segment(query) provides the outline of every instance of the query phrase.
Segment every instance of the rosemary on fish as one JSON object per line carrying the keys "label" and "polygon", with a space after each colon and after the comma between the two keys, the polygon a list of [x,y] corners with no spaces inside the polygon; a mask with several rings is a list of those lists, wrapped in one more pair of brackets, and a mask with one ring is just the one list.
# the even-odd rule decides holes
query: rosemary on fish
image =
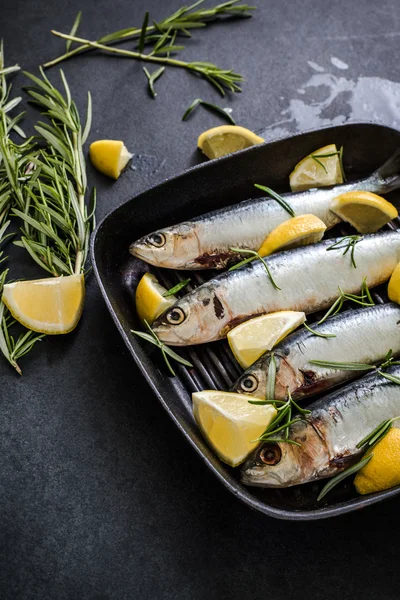
{"label": "rosemary on fish", "polygon": [[175,378],[176,374],[172,367],[168,357],[185,366],[191,368],[194,366],[188,361],[180,356],[169,347],[162,342],[161,341],[152,329],[149,324],[145,319],[144,323],[149,332],[150,333],[146,333],[141,331],[134,330],[130,330],[133,334],[149,342],[159,348],[166,364],[171,374],[172,374]]}
{"label": "rosemary on fish", "polygon": [[200,98],[196,98],[190,105],[185,112],[182,118],[183,121],[187,120],[187,119],[193,112],[200,105],[211,111],[223,116],[231,125],[236,125],[236,123],[232,116],[224,109],[214,104],[204,101]]}
{"label": "rosemary on fish", "polygon": [[322,158],[327,158],[335,156],[339,156],[339,162],[343,181],[346,181],[346,178],[343,166],[343,146],[341,146],[339,150],[335,152],[323,154],[312,154],[309,156],[323,168],[326,174],[328,174],[328,171],[325,164],[319,159]]}
{"label": "rosemary on fish", "polygon": [[168,297],[173,295],[177,293],[183,289],[188,285],[191,280],[190,278],[187,278],[174,286],[170,288],[170,289],[163,293],[163,297]]}
{"label": "rosemary on fish", "polygon": [[[386,435],[396,420],[400,419],[400,416],[383,421],[371,432],[357,444],[356,448],[361,449],[365,452],[378,444]],[[373,452],[366,455],[364,457],[354,465],[350,467],[331,479],[329,481],[322,489],[317,499],[319,501],[330,491],[342,481],[348,477],[355,474],[365,466],[370,461],[373,456]]]}
{"label": "rosemary on fish", "polygon": [[345,293],[339,285],[338,287],[340,294],[339,296],[326,313],[318,322],[318,325],[324,323],[328,317],[333,316],[339,313],[342,308],[345,301],[347,300],[355,303],[361,306],[365,307],[374,306],[375,304],[373,300],[366,282],[367,278],[365,277],[362,283],[360,295]]}
{"label": "rosemary on fish", "polygon": [[280,195],[269,187],[258,184],[254,184],[254,188],[255,187],[265,192],[277,201],[281,206],[283,208],[292,216],[290,217],[294,217],[296,216],[294,210],[290,204]]}
{"label": "rosemary on fish", "polygon": [[336,337],[336,334],[333,334],[318,332],[313,329],[306,323],[303,324],[306,329],[314,335],[319,337],[329,339],[327,338],[332,338]]}
{"label": "rosemary on fish", "polygon": [[388,352],[381,365],[373,365],[365,363],[351,362],[341,362],[318,360],[310,360],[310,365],[311,364],[325,368],[338,369],[346,371],[361,371],[376,370],[382,376],[400,383],[400,378],[391,375],[383,372],[383,370],[396,365],[400,365],[400,361],[395,361],[392,355],[393,353],[391,349]]}
{"label": "rosemary on fish", "polygon": [[348,236],[345,236],[327,248],[327,251],[335,250],[339,250],[344,249],[343,255],[346,255],[350,250],[351,262],[354,268],[357,268],[354,255],[355,251],[356,244],[363,240],[365,237],[358,235],[352,235]]}
{"label": "rosemary on fish", "polygon": [[264,266],[270,279],[272,284],[275,289],[279,290],[281,289],[274,280],[267,264],[263,257],[257,252],[253,250],[231,247],[230,251],[239,253],[240,254],[250,254],[251,258],[242,261],[236,264],[229,268],[229,271],[235,270],[248,263],[254,260],[260,260]]}

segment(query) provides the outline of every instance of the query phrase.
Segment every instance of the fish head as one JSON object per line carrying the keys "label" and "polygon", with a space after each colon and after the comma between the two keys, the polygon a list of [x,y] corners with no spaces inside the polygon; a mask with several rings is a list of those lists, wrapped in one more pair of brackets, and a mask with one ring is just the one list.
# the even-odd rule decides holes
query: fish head
{"label": "fish head", "polygon": [[130,253],[148,263],[159,267],[174,268],[191,268],[200,253],[199,242],[194,226],[184,223],[179,225],[155,231],[143,237],[131,244],[130,249]]}
{"label": "fish head", "polygon": [[243,465],[240,478],[245,485],[275,488],[282,488],[300,484],[316,479],[325,463],[329,459],[325,444],[307,420],[303,420],[294,424],[290,429],[290,440],[297,442],[297,444],[287,442],[279,436],[276,441],[266,442],[259,446],[253,455]]}
{"label": "fish head", "polygon": [[161,341],[167,344],[180,346],[193,345],[213,341],[221,337],[221,331],[230,319],[228,311],[224,304],[223,299],[218,297],[216,290],[211,286],[204,284],[178,301],[154,321],[152,328]]}
{"label": "fish head", "polygon": [[246,394],[255,398],[265,399],[266,395],[268,379],[268,371],[271,358],[270,352],[263,356],[247,369],[241,377],[237,380],[232,388],[232,391],[242,394]]}

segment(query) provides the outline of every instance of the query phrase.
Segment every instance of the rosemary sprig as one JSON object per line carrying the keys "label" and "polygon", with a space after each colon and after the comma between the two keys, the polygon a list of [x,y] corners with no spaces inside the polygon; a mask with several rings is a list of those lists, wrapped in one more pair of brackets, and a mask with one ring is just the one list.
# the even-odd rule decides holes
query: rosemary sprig
{"label": "rosemary sprig", "polygon": [[355,251],[356,244],[363,240],[365,237],[358,235],[351,235],[349,236],[345,236],[327,248],[327,251],[344,249],[343,255],[346,255],[350,250],[351,262],[354,268],[356,268],[356,264],[354,255]]}
{"label": "rosemary sprig", "polygon": [[[4,143],[0,148],[12,189],[14,207],[11,214],[22,220],[21,237],[15,244],[26,249],[37,264],[54,276],[77,274],[84,271],[88,251],[90,234],[94,226],[95,190],[91,194],[92,210],[88,210],[86,166],[82,147],[89,133],[91,122],[91,99],[89,93],[86,123],[82,128],[77,108],[72,98],[64,73],[60,72],[64,88],[64,96],[58,91],[41,71],[42,79],[30,74],[25,74],[37,85],[27,90],[33,102],[45,111],[49,122],[39,122],[35,128],[47,148],[26,153],[21,161],[10,143]],[[28,160],[32,170],[29,179],[25,181],[26,167]]]}
{"label": "rosemary sprig", "polygon": [[[357,444],[356,448],[361,449],[365,452],[369,449],[371,449],[379,443],[386,435],[396,420],[400,419],[400,416],[383,421],[370,433]],[[319,501],[331,490],[342,481],[348,477],[355,474],[365,466],[373,456],[373,453],[366,455],[354,465],[350,467],[331,479],[329,481],[322,489],[317,499]]]}
{"label": "rosemary sprig", "polygon": [[[272,441],[272,438],[278,433],[282,432],[283,438],[278,440],[288,442],[300,446],[301,444],[289,438],[290,427],[296,423],[301,421],[303,417],[311,414],[311,411],[302,408],[294,401],[288,387],[288,400],[279,406],[278,405],[278,401],[264,400],[266,401],[258,401],[258,404],[273,404],[277,412],[276,416],[263,433],[256,441]],[[297,411],[302,416],[292,418],[293,409]],[[275,380],[272,385],[275,387]]]}
{"label": "rosemary sprig", "polygon": [[317,498],[318,503],[323,498],[335,487],[342,481],[350,476],[355,474],[365,466],[372,458],[373,454],[364,457],[358,462],[354,465],[338,474],[338,475],[329,480],[329,481],[322,489],[320,493]]}
{"label": "rosemary sprig", "polygon": [[17,72],[21,69],[17,64],[12,66],[6,67],[5,64],[3,41],[1,39],[0,44],[0,114],[5,124],[5,130],[7,134],[14,130],[17,133],[23,138],[26,138],[24,131],[18,126],[18,122],[22,119],[25,113],[24,112],[12,117],[9,113],[18,106],[22,99],[21,97],[16,97],[10,100],[10,94],[12,87],[7,81],[7,76],[12,73]]}
{"label": "rosemary sprig", "polygon": [[375,370],[376,366],[363,363],[351,362],[340,362],[320,360],[310,360],[309,363],[313,365],[325,368],[332,369],[337,369],[345,371],[362,371]]}
{"label": "rosemary sprig", "polygon": [[164,291],[163,297],[168,297],[173,295],[177,293],[183,289],[188,285],[191,280],[192,279],[188,278],[180,282],[165,292]]}
{"label": "rosemary sprig", "polygon": [[281,206],[283,208],[292,216],[290,217],[295,217],[296,215],[294,210],[290,204],[281,196],[276,192],[270,188],[269,187],[258,184],[254,184],[254,188],[255,187],[265,192],[277,201]]}
{"label": "rosemary sprig", "polygon": [[173,359],[177,362],[192,369],[193,366],[190,362],[180,356],[176,353],[169,347],[162,342],[151,328],[148,322],[144,319],[144,323],[149,332],[147,333],[135,330],[130,330],[133,334],[149,342],[157,347],[161,350],[162,355],[169,370],[171,374],[175,377],[176,375],[175,371],[174,371],[168,358],[168,356]]}
{"label": "rosemary sprig", "polygon": [[185,69],[204,78],[218,90],[223,97],[226,91],[237,92],[241,92],[240,83],[244,81],[243,76],[233,71],[233,69],[222,69],[213,63],[201,61],[187,62],[172,58],[168,56],[164,57],[151,54],[144,54],[140,52],[111,47],[98,42],[66,34],[56,31],[52,31],[53,34],[60,38],[77,42],[106,52],[112,54],[120,55],[141,61],[157,63],[169,66]]}
{"label": "rosemary sprig", "polygon": [[[238,4],[239,0],[231,0],[206,9],[202,8],[197,9],[205,0],[200,0],[191,5],[182,7],[161,21],[146,26],[145,35],[145,44],[152,42],[162,47],[167,41],[171,44],[170,33],[174,32],[187,37],[191,36],[190,30],[204,27],[208,24],[219,19],[232,16],[239,17],[251,17],[251,12],[256,8],[245,4]],[[140,36],[143,30],[143,25],[141,28],[135,27],[126,28],[101,37],[95,42],[106,45],[119,43]],[[42,65],[46,68],[54,65],[73,56],[92,49],[91,45],[84,42],[79,46],[70,51],[70,45],[64,54]],[[75,37],[80,20],[74,30],[75,23],[70,35]]]}
{"label": "rosemary sprig", "polygon": [[227,121],[233,125],[236,125],[236,123],[232,116],[224,109],[214,104],[204,101],[200,98],[196,98],[187,109],[184,114],[182,118],[183,121],[187,120],[187,119],[193,112],[198,106],[202,105],[207,109],[218,114],[223,116]]}
{"label": "rosemary sprig", "polygon": [[253,250],[247,249],[236,248],[232,247],[230,250],[237,253],[242,254],[250,254],[251,258],[242,261],[236,264],[229,268],[229,272],[230,271],[237,269],[253,260],[257,259],[261,261],[265,268],[273,286],[275,289],[279,290],[281,289],[274,280],[267,264],[263,257],[257,252]]}
{"label": "rosemary sprig", "polygon": [[368,287],[366,282],[367,278],[364,278],[361,288],[361,294],[359,295],[345,293],[339,285],[338,287],[340,295],[339,296],[328,310],[324,316],[318,321],[318,325],[324,323],[328,317],[333,316],[339,313],[343,306],[346,300],[351,301],[361,306],[365,307],[374,306],[375,304],[372,298]]}
{"label": "rosemary sprig", "polygon": [[143,67],[143,70],[148,80],[149,94],[154,98],[156,98],[157,94],[154,89],[154,84],[157,79],[164,73],[165,69],[165,67],[160,67],[150,74],[146,67]]}
{"label": "rosemary sprig", "polygon": [[343,146],[341,146],[339,150],[335,152],[323,154],[311,154],[310,157],[321,166],[324,170],[327,175],[328,171],[325,164],[319,159],[323,158],[327,158],[335,156],[339,156],[339,160],[342,177],[343,181],[346,181],[346,179],[343,166]]}

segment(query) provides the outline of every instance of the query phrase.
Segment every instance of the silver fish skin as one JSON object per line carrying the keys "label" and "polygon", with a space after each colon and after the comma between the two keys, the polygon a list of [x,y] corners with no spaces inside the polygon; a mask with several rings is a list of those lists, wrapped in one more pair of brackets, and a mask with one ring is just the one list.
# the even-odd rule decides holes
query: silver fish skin
{"label": "silver fish skin", "polygon": [[[242,468],[241,477],[243,483],[251,486],[284,488],[334,476],[359,460],[362,453],[357,447],[358,443],[385,420],[400,416],[400,385],[391,382],[374,372],[334,392],[311,405],[311,414],[292,426],[289,431],[289,439],[299,442],[301,447],[282,441],[263,443],[245,463]],[[393,367],[386,372],[400,378],[400,367]],[[395,421],[393,426],[400,427],[400,421]],[[278,434],[277,439],[283,439]]]}
{"label": "silver fish skin", "polygon": [[[258,250],[269,233],[283,222],[291,218],[290,214],[271,198],[260,198],[248,200],[226,208],[214,211],[185,222],[155,231],[134,242],[130,247],[131,254],[155,266],[178,269],[221,269],[234,262],[238,262],[239,256],[230,249],[236,247]],[[371,176],[366,179],[328,188],[315,189],[283,195],[290,204],[297,215],[312,214],[320,218],[329,229],[341,220],[329,208],[329,204],[332,199],[340,194],[355,190],[362,190],[383,194],[400,187],[400,150]]]}
{"label": "silver fish skin", "polygon": [[[390,349],[396,358],[400,356],[400,305],[389,303],[354,310],[350,310],[330,318],[322,324],[312,328],[320,334],[336,334],[335,338],[321,338],[303,328],[288,336],[274,348],[273,352],[276,365],[275,399],[286,399],[288,388],[294,399],[303,399],[365,374],[363,370],[350,371],[317,366],[310,364],[311,359],[332,362],[355,362],[372,365],[381,365]],[[267,352],[242,375],[233,386],[232,391],[263,399],[266,397],[268,370],[271,358],[271,352]]]}
{"label": "silver fish skin", "polygon": [[236,325],[257,315],[284,310],[302,311],[312,313],[330,307],[339,295],[338,285],[346,293],[359,293],[364,279],[370,288],[387,281],[400,260],[400,232],[390,231],[365,236],[355,247],[356,269],[352,265],[349,253],[343,256],[343,250],[326,250],[341,238],[326,240],[319,243],[290,250],[270,256],[267,261],[272,276],[281,289],[276,289],[261,262],[256,261],[236,270],[226,272],[200,286],[179,300],[153,323],[153,329],[163,342],[173,345],[190,345],[204,343],[221,339]]}

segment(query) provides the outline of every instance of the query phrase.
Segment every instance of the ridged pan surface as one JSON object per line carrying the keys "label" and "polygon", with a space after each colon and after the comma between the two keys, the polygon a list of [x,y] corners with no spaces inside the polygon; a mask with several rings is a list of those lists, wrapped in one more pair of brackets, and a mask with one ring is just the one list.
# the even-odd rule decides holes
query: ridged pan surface
{"label": "ridged pan surface", "polygon": [[[265,184],[280,192],[288,191],[289,175],[294,165],[303,157],[318,148],[331,143],[344,147],[344,166],[349,178],[358,178],[369,174],[382,164],[400,145],[400,131],[376,124],[356,123],[309,132],[262,145],[194,167],[132,198],[109,214],[99,225],[92,237],[91,252],[95,273],[108,308],[130,352],[158,398],[172,419],[211,470],[228,489],[250,507],[276,518],[296,520],[309,520],[330,517],[361,508],[399,494],[400,487],[360,498],[356,493],[351,483],[337,487],[323,502],[317,503],[316,499],[323,482],[279,490],[244,487],[240,482],[238,470],[229,468],[220,461],[206,444],[195,424],[191,408],[191,392],[203,389],[228,389],[241,372],[231,354],[226,341],[190,348],[180,348],[179,352],[191,361],[195,368],[190,369],[177,365],[177,378],[170,377],[156,350],[137,340],[129,331],[140,327],[134,305],[135,288],[144,271],[152,271],[167,288],[190,275],[194,286],[213,276],[212,272],[180,272],[154,268],[129,255],[128,248],[131,242],[151,231],[258,195],[252,183]],[[386,301],[384,286],[375,290],[374,299],[379,302]],[[329,232],[329,236],[346,234],[346,227],[338,226]],[[389,198],[399,207],[398,198],[394,192]]]}

